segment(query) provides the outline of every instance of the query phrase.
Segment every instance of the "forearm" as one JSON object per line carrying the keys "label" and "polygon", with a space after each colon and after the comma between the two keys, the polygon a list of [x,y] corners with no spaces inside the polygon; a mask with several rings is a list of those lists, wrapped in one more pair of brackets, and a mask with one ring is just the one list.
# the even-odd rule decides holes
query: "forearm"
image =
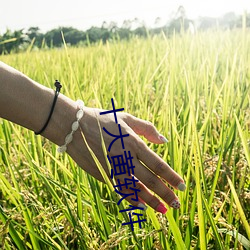
{"label": "forearm", "polygon": [[[0,63],[0,117],[8,120],[34,131],[38,131],[42,128],[48,117],[54,97],[54,90],[37,83],[18,71],[1,62]],[[71,123],[75,119],[76,105],[72,100],[61,94],[59,95],[54,112],[48,125],[42,135],[58,145],[63,144],[65,135],[70,131]]]}

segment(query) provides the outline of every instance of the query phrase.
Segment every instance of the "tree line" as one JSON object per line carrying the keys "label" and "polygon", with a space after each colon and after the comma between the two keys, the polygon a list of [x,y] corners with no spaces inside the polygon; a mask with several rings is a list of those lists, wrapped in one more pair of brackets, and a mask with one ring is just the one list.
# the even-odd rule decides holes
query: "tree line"
{"label": "tree line", "polygon": [[186,17],[185,10],[181,5],[173,19],[161,26],[161,18],[156,18],[154,27],[149,29],[146,26],[144,22],[136,18],[133,20],[125,20],[120,28],[117,23],[113,22],[108,23],[104,21],[101,27],[92,27],[86,31],[82,31],[71,27],[59,27],[51,30],[43,34],[38,27],[30,27],[26,32],[24,29],[13,31],[7,29],[5,33],[0,36],[0,54],[6,54],[12,52],[17,52],[27,50],[27,48],[51,48],[63,46],[62,33],[68,46],[83,46],[102,41],[104,44],[108,41],[129,39],[134,36],[141,37],[163,33],[167,36],[171,36],[173,32],[178,33],[184,31],[196,32],[196,30],[205,30],[213,28],[230,29],[242,27],[243,18],[246,27],[250,27],[250,14],[245,14],[244,18],[232,12],[226,14],[222,17],[218,19],[206,17],[203,17],[196,20],[191,20]]}

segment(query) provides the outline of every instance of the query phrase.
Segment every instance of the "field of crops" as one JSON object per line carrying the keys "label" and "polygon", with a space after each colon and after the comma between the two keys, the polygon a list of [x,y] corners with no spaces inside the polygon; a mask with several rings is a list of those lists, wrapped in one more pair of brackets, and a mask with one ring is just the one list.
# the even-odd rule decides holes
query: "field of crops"
{"label": "field of crops", "polygon": [[133,233],[128,226],[121,226],[126,220],[113,197],[113,190],[82,171],[66,154],[61,156],[57,153],[55,145],[34,133],[9,122],[0,119],[0,249],[7,249],[152,249],[177,250],[191,249],[250,249],[250,149],[250,33],[245,30],[236,31],[210,31],[193,35],[183,34],[166,38],[164,35],[145,39],[134,38],[129,41],[117,41],[80,48],[66,48],[34,51],[30,49],[24,53],[0,56],[0,60],[20,70],[36,81],[52,88],[54,80],[58,79],[64,84],[63,93],[73,99],[82,98],[87,106],[110,109],[111,105],[110,99],[114,98],[117,107],[123,107],[125,111],[143,119],[153,122],[157,129],[169,139],[169,143],[162,145],[147,144],[148,146],[170,164],[172,168],[184,178],[187,188],[185,192],[176,191],[182,205],[178,211],[170,208],[165,216],[148,208],[145,214],[146,221],[140,229],[137,224]]}

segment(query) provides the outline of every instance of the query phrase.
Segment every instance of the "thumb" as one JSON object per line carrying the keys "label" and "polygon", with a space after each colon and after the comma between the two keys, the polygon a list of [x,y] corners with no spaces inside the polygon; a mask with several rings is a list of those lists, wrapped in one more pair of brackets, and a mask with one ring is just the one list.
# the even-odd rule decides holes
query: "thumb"
{"label": "thumb", "polygon": [[168,141],[164,136],[159,133],[155,127],[151,122],[140,119],[128,114],[128,116],[124,120],[127,124],[136,134],[144,136],[146,139],[153,143],[155,143],[159,144],[168,142]]}

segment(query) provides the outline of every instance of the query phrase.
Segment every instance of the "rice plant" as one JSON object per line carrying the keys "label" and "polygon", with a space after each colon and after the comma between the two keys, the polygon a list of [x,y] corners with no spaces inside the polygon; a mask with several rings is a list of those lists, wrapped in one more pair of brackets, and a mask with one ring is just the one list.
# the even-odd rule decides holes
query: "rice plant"
{"label": "rice plant", "polygon": [[0,249],[167,249],[250,249],[250,151],[249,147],[250,137],[250,34],[244,31],[209,31],[192,35],[188,34],[174,35],[169,38],[163,36],[150,36],[146,39],[133,38],[129,41],[114,41],[82,48],[68,48],[34,51],[30,49],[25,53],[0,56],[1,60],[23,72],[36,81],[53,88],[54,79],[59,79],[64,85],[63,93],[73,99],[82,98],[87,106],[109,109],[111,97],[115,100],[117,107],[123,107],[125,111],[143,119],[152,121],[159,131],[169,139],[168,145],[155,145],[147,142],[148,146],[170,164],[172,168],[184,178],[188,189],[183,193],[176,191],[181,203],[180,211],[171,209],[163,216],[149,208],[144,215],[147,220],[140,229],[137,225],[134,232],[128,227],[121,224],[127,220],[119,212],[114,193],[110,187],[99,182],[79,168],[68,155],[59,156],[56,150],[56,146],[32,132],[4,120],[0,120]]}

